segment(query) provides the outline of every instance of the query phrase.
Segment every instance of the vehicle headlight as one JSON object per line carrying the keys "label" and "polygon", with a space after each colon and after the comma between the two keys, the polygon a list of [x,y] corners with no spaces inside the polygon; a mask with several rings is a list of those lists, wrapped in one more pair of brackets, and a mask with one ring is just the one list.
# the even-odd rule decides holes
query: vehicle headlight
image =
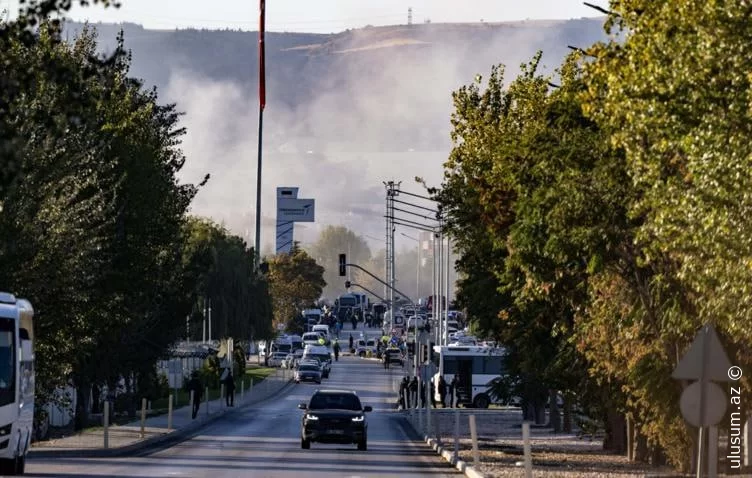
{"label": "vehicle headlight", "polygon": [[352,420],[354,422],[363,422],[365,418],[364,416],[360,416],[358,417],[353,417]]}
{"label": "vehicle headlight", "polygon": [[310,420],[315,421],[320,419],[317,416],[309,414],[306,414],[305,418],[307,419],[305,420]]}

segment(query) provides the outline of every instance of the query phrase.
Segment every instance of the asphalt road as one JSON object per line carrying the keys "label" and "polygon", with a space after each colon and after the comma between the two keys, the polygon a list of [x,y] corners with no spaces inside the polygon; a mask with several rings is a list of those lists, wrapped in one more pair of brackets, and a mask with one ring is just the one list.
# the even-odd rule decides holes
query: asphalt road
{"label": "asphalt road", "polygon": [[[255,408],[245,409],[211,424],[190,439],[170,448],[145,452],[138,457],[120,458],[31,458],[27,464],[27,477],[77,477],[100,478],[160,477],[223,478],[250,477],[373,477],[445,476],[460,474],[440,458],[414,434],[406,429],[406,425],[392,407],[397,395],[392,390],[393,382],[399,379],[400,370],[384,370],[380,362],[352,357],[340,357],[339,361],[333,363],[331,377],[323,381],[322,388],[356,389],[364,405],[373,405],[374,411],[369,414],[368,451],[358,452],[355,445],[330,445],[313,443],[310,450],[302,450],[300,444],[300,422],[303,411],[297,409],[298,403],[307,401],[317,384],[297,384],[284,394]],[[340,337],[347,338],[349,333],[347,329]]]}

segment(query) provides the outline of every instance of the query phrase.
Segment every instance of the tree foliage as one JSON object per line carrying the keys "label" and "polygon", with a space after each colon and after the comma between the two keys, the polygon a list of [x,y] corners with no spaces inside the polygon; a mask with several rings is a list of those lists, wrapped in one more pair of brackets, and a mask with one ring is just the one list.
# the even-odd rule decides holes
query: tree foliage
{"label": "tree foliage", "polygon": [[[333,226],[329,225],[324,228],[315,243],[309,247],[310,256],[324,268],[324,278],[326,285],[323,290],[323,295],[332,300],[345,292],[345,278],[339,276],[338,258],[340,253],[348,254],[347,259],[349,263],[357,264],[368,269],[368,264],[371,259],[371,252],[365,240],[344,226]],[[353,282],[361,282],[365,285],[370,282],[366,275],[352,268],[350,272]]]}
{"label": "tree foliage", "polygon": [[[5,289],[29,299],[35,307],[37,391],[38,405],[48,402],[56,388],[72,384],[79,393],[75,424],[86,427],[89,391],[105,385],[114,387],[124,378],[132,410],[139,394],[154,388],[156,362],[177,339],[184,337],[185,323],[199,297],[216,296],[220,333],[248,337],[254,328],[261,337],[270,333],[271,311],[267,284],[252,277],[250,252],[241,240],[203,221],[187,218],[186,213],[198,186],[180,184],[176,177],[185,160],[179,147],[183,131],[174,105],[159,105],[157,94],[129,76],[130,59],[120,36],[115,54],[108,58],[97,57],[95,32],[86,30],[70,44],[63,41],[56,21],[39,22],[58,2],[31,3],[38,10],[16,22],[0,24],[0,237],[0,281]],[[201,226],[215,234],[201,235]],[[27,27],[39,24],[37,32]]]}
{"label": "tree foliage", "polygon": [[187,237],[183,260],[184,266],[194,279],[195,306],[191,315],[190,327],[192,340],[200,340],[203,335],[202,329],[205,311],[211,300],[212,314],[212,338],[232,337],[245,340],[270,338],[272,333],[272,308],[266,280],[255,275],[253,270],[254,252],[240,237],[232,235],[224,228],[207,219],[191,217],[186,221],[185,228]]}
{"label": "tree foliage", "polygon": [[531,377],[545,388],[587,391],[580,395],[592,413],[600,413],[607,422],[613,449],[624,431],[614,413],[631,418],[636,425],[638,458],[660,462],[662,456],[681,469],[689,465],[691,437],[677,407],[682,385],[669,376],[702,323],[715,322],[734,355],[734,362],[744,367],[751,363],[749,326],[751,227],[749,219],[751,182],[749,141],[750,33],[746,23],[751,6],[685,1],[680,6],[630,0],[613,2],[606,27],[615,39],[570,56],[558,71],[558,88],[550,89],[552,78],[538,73],[538,56],[522,68],[522,74],[504,87],[501,67],[493,70],[484,91],[479,81],[456,92],[452,121],[455,146],[445,166],[445,184],[436,193],[449,220],[448,227],[461,253],[459,295],[477,329],[500,339],[510,349],[510,370],[525,381]]}
{"label": "tree foliage", "polygon": [[269,270],[268,277],[273,308],[275,329],[281,326],[289,330],[297,329],[295,318],[299,315],[301,310],[309,306],[319,299],[326,284],[324,277],[324,268],[320,265],[306,252],[295,243],[290,253],[277,254],[269,260]]}

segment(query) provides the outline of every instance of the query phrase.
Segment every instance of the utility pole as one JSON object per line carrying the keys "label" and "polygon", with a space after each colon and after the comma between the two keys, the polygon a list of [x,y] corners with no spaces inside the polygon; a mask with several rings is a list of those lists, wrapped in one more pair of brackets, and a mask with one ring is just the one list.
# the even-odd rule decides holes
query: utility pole
{"label": "utility pole", "polygon": [[412,21],[413,15],[412,7],[409,7],[408,10],[408,25],[412,25]]}
{"label": "utility pole", "polygon": [[[450,262],[450,256],[451,252],[450,243],[450,239],[447,235],[447,242],[445,263],[444,274],[444,290],[446,298],[446,304],[445,308],[448,322],[449,298],[449,284]],[[444,344],[448,346],[448,327],[445,321],[444,330]]]}
{"label": "utility pole", "polygon": [[388,291],[390,318],[393,322],[395,314],[394,300],[395,272],[395,259],[394,234],[395,230],[394,217],[394,198],[399,195],[399,189],[401,182],[388,181],[384,183],[386,187],[387,214],[386,215],[386,241],[387,245],[386,256],[386,274],[387,282],[389,286]]}

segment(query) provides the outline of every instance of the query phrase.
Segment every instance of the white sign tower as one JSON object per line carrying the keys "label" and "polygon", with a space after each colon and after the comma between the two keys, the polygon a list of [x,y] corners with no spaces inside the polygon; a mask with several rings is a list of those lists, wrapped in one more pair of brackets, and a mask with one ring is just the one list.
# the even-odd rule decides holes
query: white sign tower
{"label": "white sign tower", "polygon": [[276,245],[275,250],[277,254],[290,252],[294,241],[294,222],[314,222],[315,216],[315,199],[298,199],[298,187],[277,187],[276,238]]}

